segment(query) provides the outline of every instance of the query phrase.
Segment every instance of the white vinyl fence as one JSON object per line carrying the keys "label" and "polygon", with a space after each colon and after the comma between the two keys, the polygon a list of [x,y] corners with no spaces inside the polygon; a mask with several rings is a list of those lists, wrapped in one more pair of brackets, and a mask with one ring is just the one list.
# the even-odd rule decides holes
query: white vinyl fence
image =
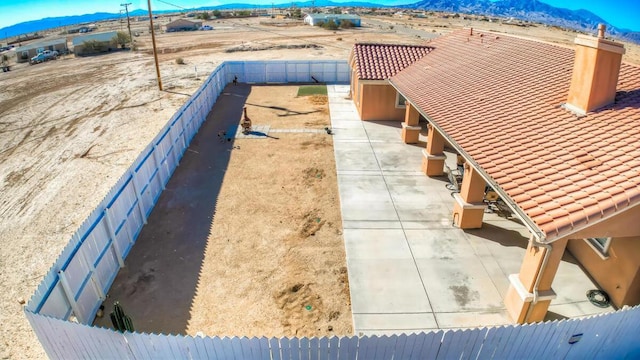
{"label": "white vinyl fence", "polygon": [[[113,281],[184,152],[206,118],[224,87],[236,77],[240,82],[255,83],[325,82],[330,83],[348,83],[350,71],[346,61],[260,61],[254,62],[226,62],[220,65],[186,103],[182,106],[144,150],[72,237],[25,307],[25,314],[49,357],[56,359],[91,358],[146,359],[166,358],[275,359],[369,359],[489,357],[516,357],[537,354],[541,357],[586,354],[606,351],[607,357],[611,354],[624,354],[635,345],[640,329],[640,312],[638,308],[585,320],[574,320],[546,324],[386,337],[364,337],[308,339],[267,339],[190,337],[135,333],[122,334],[114,331],[90,326]],[[581,340],[571,346],[569,338],[583,332]]]}
{"label": "white vinyl fence", "polygon": [[239,338],[199,337],[134,333],[121,333],[108,329],[92,327],[34,314],[28,312],[27,316],[49,356],[54,359],[74,359],[78,358],[101,359],[221,359],[255,360],[314,359],[338,360],[353,359],[638,359],[640,355],[638,344],[640,325],[640,309],[634,308],[586,319],[567,320],[530,325],[434,332],[407,335],[317,338]]}

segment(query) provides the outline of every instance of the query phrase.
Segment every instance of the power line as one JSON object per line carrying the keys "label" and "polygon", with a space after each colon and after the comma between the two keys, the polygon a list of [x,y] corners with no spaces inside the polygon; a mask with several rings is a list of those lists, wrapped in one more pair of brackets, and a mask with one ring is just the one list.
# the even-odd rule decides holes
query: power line
{"label": "power line", "polygon": [[183,6],[176,5],[165,1],[159,0],[155,0],[157,1],[168,5],[173,6],[180,9],[186,10],[190,10],[190,9],[182,7]]}

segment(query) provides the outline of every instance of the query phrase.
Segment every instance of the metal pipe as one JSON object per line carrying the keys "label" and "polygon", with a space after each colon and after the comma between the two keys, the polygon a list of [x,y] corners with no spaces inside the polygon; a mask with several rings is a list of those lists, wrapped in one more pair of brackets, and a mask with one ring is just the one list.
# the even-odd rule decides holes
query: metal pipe
{"label": "metal pipe", "polygon": [[535,237],[532,235],[529,240],[532,246],[545,248],[545,254],[544,252],[542,263],[538,272],[537,273],[533,289],[533,299],[529,306],[524,320],[527,321],[532,311],[534,306],[538,301],[538,288],[545,269],[548,263],[549,258],[552,250],[552,245],[548,244],[541,243],[536,241]]}

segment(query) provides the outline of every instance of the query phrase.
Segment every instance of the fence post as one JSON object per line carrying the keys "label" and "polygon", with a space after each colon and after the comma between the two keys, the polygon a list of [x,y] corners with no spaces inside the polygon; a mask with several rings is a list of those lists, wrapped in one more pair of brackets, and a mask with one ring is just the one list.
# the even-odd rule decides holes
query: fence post
{"label": "fence post", "polygon": [[142,201],[137,184],[136,185],[135,174],[136,174],[133,169],[130,172],[132,185],[134,190],[135,194],[138,204],[138,208],[141,216],[142,216],[143,222],[146,226],[147,222],[147,219],[146,214],[143,207]]}
{"label": "fence post", "polygon": [[156,144],[154,144],[153,151],[153,156],[156,167],[157,170],[159,175],[158,177],[159,183],[163,191],[165,188],[164,182],[160,175],[162,175],[161,172],[162,170],[160,166],[160,162],[157,157],[157,150],[158,148]]}
{"label": "fence post", "polygon": [[85,324],[86,322],[82,315],[74,296],[69,283],[63,270],[58,270],[58,276],[59,280],[63,288],[63,291],[78,321],[79,322]]}
{"label": "fence post", "polygon": [[176,155],[176,143],[174,138],[172,134],[173,130],[176,127],[172,126],[168,133],[170,141],[171,141],[171,146],[172,150],[171,151],[171,155],[175,163],[175,164],[176,169],[179,165],[179,161]]}
{"label": "fence post", "polygon": [[106,206],[103,211],[105,220],[105,226],[112,240],[112,249],[118,261],[120,268],[125,267],[124,262],[118,245],[114,227],[112,223],[109,215],[110,211]]}
{"label": "fence post", "polygon": [[188,144],[186,137],[186,127],[184,119],[185,118],[181,116],[180,119],[182,133],[181,140],[182,138],[183,148],[185,152],[187,150]]}

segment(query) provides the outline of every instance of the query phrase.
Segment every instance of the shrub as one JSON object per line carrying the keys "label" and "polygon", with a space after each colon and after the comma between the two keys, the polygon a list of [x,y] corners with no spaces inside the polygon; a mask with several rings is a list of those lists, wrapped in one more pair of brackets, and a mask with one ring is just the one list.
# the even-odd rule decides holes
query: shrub
{"label": "shrub", "polygon": [[128,33],[122,31],[118,31],[114,37],[112,38],[111,43],[116,47],[120,47],[124,49],[126,44],[131,42],[131,39]]}
{"label": "shrub", "polygon": [[324,29],[331,30],[336,30],[338,29],[338,25],[332,20],[327,21],[329,22],[324,23],[321,25]]}
{"label": "shrub", "polygon": [[82,47],[82,54],[90,54],[94,53],[103,52],[107,49],[104,43],[96,41],[97,40],[91,40],[83,42]]}
{"label": "shrub", "polygon": [[176,63],[176,64],[180,65],[184,65],[185,63],[183,59],[184,58],[179,57],[178,58],[177,57],[175,61]]}
{"label": "shrub", "polygon": [[351,21],[347,20],[344,20],[340,22],[340,28],[346,29],[353,28],[354,26],[354,25]]}
{"label": "shrub", "polygon": [[338,41],[342,41],[342,39],[343,38],[339,37],[335,39]]}

